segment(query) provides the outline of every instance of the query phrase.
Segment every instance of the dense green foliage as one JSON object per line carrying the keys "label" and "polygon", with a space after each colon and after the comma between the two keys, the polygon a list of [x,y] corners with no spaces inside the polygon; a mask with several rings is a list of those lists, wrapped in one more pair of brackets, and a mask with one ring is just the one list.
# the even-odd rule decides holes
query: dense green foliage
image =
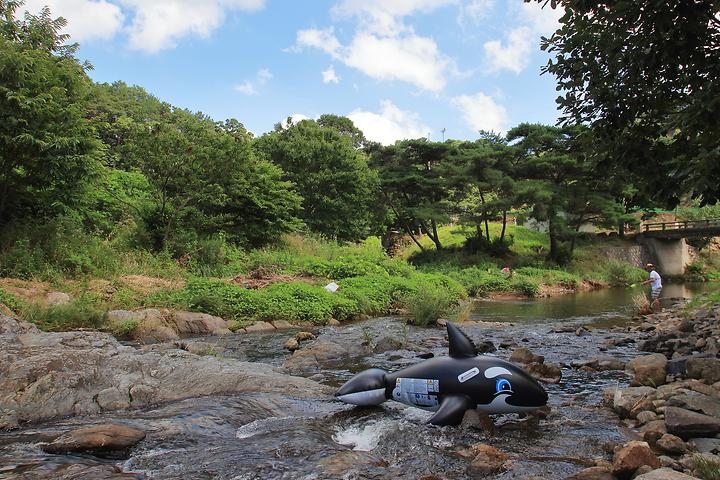
{"label": "dense green foliage", "polygon": [[[676,202],[688,193],[701,197],[705,202],[714,203],[720,200],[720,188],[716,180],[720,175],[720,132],[717,127],[720,116],[720,69],[718,54],[720,47],[720,4],[715,0],[552,0],[564,10],[561,28],[548,39],[544,39],[542,48],[556,57],[543,69],[557,77],[559,91],[563,92],[557,101],[565,114],[563,121],[569,124],[586,123],[593,127],[595,150],[604,156],[605,171],[624,171],[626,179],[641,178],[645,193],[659,201]],[[546,4],[547,0],[534,0]]]}

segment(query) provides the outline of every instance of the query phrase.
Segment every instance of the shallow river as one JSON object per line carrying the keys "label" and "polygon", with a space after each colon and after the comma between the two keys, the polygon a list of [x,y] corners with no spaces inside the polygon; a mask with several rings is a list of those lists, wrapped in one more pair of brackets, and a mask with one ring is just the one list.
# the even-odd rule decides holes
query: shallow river
{"label": "shallow river", "polygon": [[[625,360],[637,354],[633,343],[604,350],[603,341],[628,337],[619,325],[627,321],[633,290],[608,290],[571,296],[536,300],[478,302],[472,320],[498,322],[494,324],[467,324],[460,327],[477,343],[490,339],[499,348],[495,354],[506,359],[515,346],[524,346],[562,366],[563,379],[559,385],[547,385],[552,413],[535,428],[528,428],[513,415],[494,418],[500,427],[493,438],[479,430],[425,425],[430,413],[391,402],[375,408],[353,408],[328,398],[310,402],[279,395],[248,395],[191,399],[144,410],[57,421],[0,434],[0,478],[56,478],[69,465],[116,464],[140,478],[175,479],[416,479],[422,477],[456,479],[473,478],[467,472],[468,461],[455,454],[458,448],[480,442],[488,443],[512,456],[511,468],[491,479],[563,478],[583,468],[582,462],[605,457],[603,445],[628,439],[615,415],[601,407],[603,388],[628,382],[626,375],[620,371],[588,373],[570,368],[570,361],[611,355]],[[366,341],[376,343],[389,336],[415,347],[359,356],[301,372],[330,386],[338,386],[358,371],[373,365],[391,371],[421,361],[419,354],[447,355],[444,333],[441,329],[406,327],[401,318],[387,317],[319,330],[319,340],[330,340],[350,347]],[[43,453],[38,444],[69,428],[106,422],[121,422],[149,433],[127,460],[113,461],[87,456],[52,455]],[[294,332],[235,335],[209,340],[224,348],[222,356],[281,365],[290,355],[281,347]],[[555,333],[552,327],[595,324],[592,335],[576,336],[573,332]],[[674,294],[666,287],[667,297],[688,297],[703,287],[677,287]]]}

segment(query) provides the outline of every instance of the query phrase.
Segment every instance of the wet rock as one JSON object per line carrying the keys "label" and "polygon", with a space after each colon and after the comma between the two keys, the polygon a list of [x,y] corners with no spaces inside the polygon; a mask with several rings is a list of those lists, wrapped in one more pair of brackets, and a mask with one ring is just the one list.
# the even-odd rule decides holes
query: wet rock
{"label": "wet rock", "polygon": [[584,469],[572,476],[567,478],[567,480],[615,480],[615,477],[612,475],[611,468],[606,466],[595,466]]}
{"label": "wet rock", "polygon": [[505,462],[509,459],[508,455],[489,445],[480,443],[458,452],[460,455],[467,458],[473,458],[467,470],[470,475],[478,475],[485,476],[498,473],[505,470]]}
{"label": "wet rock", "polygon": [[330,326],[340,326],[341,324],[342,323],[337,320],[338,319],[332,318],[326,323]]}
{"label": "wet rock", "polygon": [[661,438],[667,431],[664,420],[656,420],[650,422],[639,429],[642,436],[643,440],[647,442],[652,446],[654,446],[659,438]]}
{"label": "wet rock", "polygon": [[544,363],[544,356],[540,355],[533,354],[528,348],[521,347],[513,350],[513,351],[510,357],[510,361],[516,363],[526,364],[535,363]]}
{"label": "wet rock", "polygon": [[298,340],[295,338],[291,338],[286,341],[284,348],[292,352],[299,349],[300,347]]}
{"label": "wet rock", "polygon": [[275,320],[271,322],[270,322],[276,330],[285,330],[295,328],[292,324],[285,320]]}
{"label": "wet rock", "polygon": [[653,409],[652,401],[655,400],[655,389],[644,386],[642,387],[631,387],[620,389],[616,389],[613,398],[613,409],[623,418],[635,418],[639,412]]}
{"label": "wet rock", "polygon": [[323,340],[314,341],[309,347],[296,350],[290,358],[284,363],[283,368],[289,372],[304,373],[323,367],[331,367],[345,361],[350,358],[366,355],[370,353],[368,348],[358,343],[348,344],[341,344],[336,342]]}
{"label": "wet rock", "polygon": [[7,317],[0,316],[0,360],[0,429],[17,427],[21,422],[31,422],[66,416],[94,414],[109,410],[143,407],[157,403],[207,395],[252,392],[263,392],[315,398],[327,394],[330,389],[309,380],[285,375],[269,365],[194,355],[176,348],[165,353],[139,350],[119,344],[110,334],[82,331],[55,333],[40,332],[32,326]]}
{"label": "wet rock", "polygon": [[622,479],[628,479],[640,466],[647,465],[654,468],[660,467],[660,462],[646,442],[632,441],[617,450],[613,457],[612,473],[616,476]]}
{"label": "wet rock", "polygon": [[665,407],[665,421],[668,432],[685,439],[696,437],[712,436],[720,432],[720,419],[681,408],[680,407]]}
{"label": "wet rock", "polygon": [[643,425],[655,420],[657,420],[658,416],[655,412],[651,411],[642,411],[637,414],[636,417],[638,424]]}
{"label": "wet rock", "polygon": [[213,343],[208,342],[196,341],[191,342],[176,342],[176,345],[183,350],[192,353],[196,355],[216,355],[222,352],[223,348]]}
{"label": "wet rock", "polygon": [[383,353],[389,351],[403,349],[403,341],[394,337],[389,336],[385,336],[378,340],[375,344],[373,351],[376,353]]}
{"label": "wet rock", "polygon": [[46,306],[51,307],[63,306],[68,304],[71,302],[71,298],[69,294],[61,292],[49,292],[44,296],[43,302]]}
{"label": "wet rock", "polygon": [[525,366],[525,370],[536,379],[542,382],[556,384],[560,382],[562,377],[562,372],[559,366],[553,364],[539,363],[532,363]]}
{"label": "wet rock", "polygon": [[146,435],[141,431],[124,425],[114,424],[102,424],[73,430],[58,437],[49,444],[42,447],[44,451],[54,454],[87,453],[100,457],[117,458],[123,458],[127,456],[129,449],[144,439]]}
{"label": "wet rock", "polygon": [[676,455],[682,454],[687,452],[688,450],[687,446],[684,441],[680,438],[674,435],[670,434],[665,434],[657,440],[656,444],[659,449],[666,453]]}
{"label": "wet rock", "polygon": [[674,470],[669,468],[660,468],[647,473],[640,475],[633,480],[698,480],[697,478]]}
{"label": "wet rock", "polygon": [[712,397],[701,393],[693,392],[692,393],[675,395],[667,400],[667,405],[670,406],[678,407],[716,417],[720,417],[720,398]]}
{"label": "wet rock", "polygon": [[631,383],[634,387],[643,385],[656,387],[665,383],[667,370],[667,358],[661,353],[638,357],[633,359],[627,364],[627,370],[634,373],[634,377]]}
{"label": "wet rock", "polygon": [[416,355],[416,357],[423,359],[427,359],[435,357],[433,352],[421,352]]}
{"label": "wet rock", "polygon": [[483,354],[488,353],[492,353],[497,351],[497,349],[493,343],[492,341],[484,341],[476,343],[476,345],[478,353]]}
{"label": "wet rock", "polygon": [[261,321],[257,321],[252,324],[246,327],[245,326],[245,331],[249,333],[260,332],[271,332],[275,331],[275,327],[270,323]]}
{"label": "wet rock", "polygon": [[584,327],[580,327],[575,331],[575,335],[579,337],[591,336],[592,335],[588,329]]}
{"label": "wet rock", "polygon": [[132,479],[139,480],[146,478],[145,474],[135,473],[125,473],[118,465],[93,465],[71,464],[59,464],[51,471],[46,471],[40,476],[35,476],[31,472],[21,477],[28,480],[51,478],[53,480],[130,480]]}
{"label": "wet rock", "polygon": [[304,331],[302,331],[297,333],[295,337],[298,341],[299,342],[315,339],[316,338],[314,334],[310,332]]}
{"label": "wet rock", "polygon": [[687,374],[690,378],[701,379],[706,381],[709,383],[714,383],[720,381],[720,359],[712,358],[692,357],[687,360],[686,366]]}

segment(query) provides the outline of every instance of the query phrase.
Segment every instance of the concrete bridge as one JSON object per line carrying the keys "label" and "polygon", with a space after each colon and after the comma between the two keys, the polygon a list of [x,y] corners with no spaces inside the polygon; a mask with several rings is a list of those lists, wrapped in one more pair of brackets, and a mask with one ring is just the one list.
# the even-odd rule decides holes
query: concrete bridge
{"label": "concrete bridge", "polygon": [[704,220],[667,222],[657,223],[648,223],[643,225],[642,230],[636,237],[639,242],[647,247],[651,254],[655,258],[659,270],[663,275],[674,276],[684,275],[686,266],[691,262],[690,252],[685,239],[720,236],[720,219],[706,219]]}

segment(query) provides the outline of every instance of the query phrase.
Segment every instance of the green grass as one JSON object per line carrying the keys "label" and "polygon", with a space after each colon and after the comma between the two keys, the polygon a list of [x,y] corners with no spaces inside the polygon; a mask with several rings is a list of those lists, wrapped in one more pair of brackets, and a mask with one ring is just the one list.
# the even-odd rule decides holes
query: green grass
{"label": "green grass", "polygon": [[693,474],[703,480],[720,480],[720,462],[714,461],[701,455],[696,455],[692,457],[693,470]]}

